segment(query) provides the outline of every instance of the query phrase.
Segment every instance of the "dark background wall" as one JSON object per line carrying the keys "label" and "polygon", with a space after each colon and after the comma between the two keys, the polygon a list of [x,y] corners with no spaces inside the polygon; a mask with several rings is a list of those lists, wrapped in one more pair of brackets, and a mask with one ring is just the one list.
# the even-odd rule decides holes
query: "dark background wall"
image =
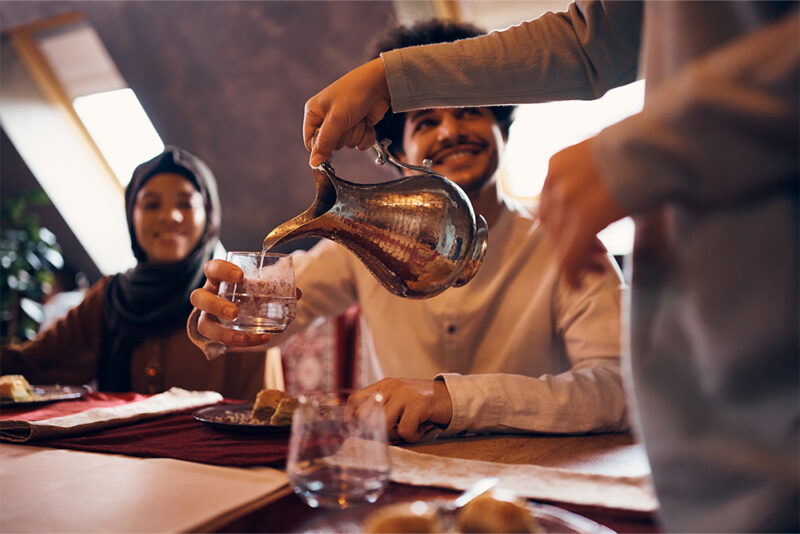
{"label": "dark background wall", "polygon": [[[135,91],[165,143],[181,146],[203,158],[217,175],[223,207],[222,239],[226,248],[256,250],[269,229],[303,211],[314,199],[314,182],[307,165],[308,156],[302,143],[301,128],[303,105],[307,99],[349,69],[371,58],[369,48],[376,37],[396,21],[391,1],[201,1],[5,1],[0,4],[0,26],[3,30],[65,12],[81,11],[99,35],[130,87]],[[6,136],[0,136],[0,197],[37,184]],[[335,154],[334,163],[338,174],[354,181],[369,182],[394,177],[393,171],[375,166],[372,154],[346,150]],[[92,280],[100,275],[54,208],[40,209],[45,225],[55,232],[64,247],[67,262],[87,272]]]}

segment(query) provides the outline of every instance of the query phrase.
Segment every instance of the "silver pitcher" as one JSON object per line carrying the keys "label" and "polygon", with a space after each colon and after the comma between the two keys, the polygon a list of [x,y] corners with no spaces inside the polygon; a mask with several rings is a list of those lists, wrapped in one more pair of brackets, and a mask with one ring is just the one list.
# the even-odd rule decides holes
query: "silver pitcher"
{"label": "silver pitcher", "polygon": [[465,285],[475,274],[482,262],[487,245],[488,227],[483,217],[474,213],[471,203],[462,189],[442,175],[432,172],[428,160],[425,168],[408,165],[397,160],[388,153],[386,139],[383,145],[375,145],[379,155],[377,162],[381,164],[387,161],[422,173],[379,184],[357,184],[338,178],[329,162],[311,170],[316,182],[316,197],[312,205],[303,213],[272,230],[263,241],[264,250],[301,237],[323,237],[337,242],[351,250],[389,291],[402,297],[425,298],[437,295],[449,287]]}

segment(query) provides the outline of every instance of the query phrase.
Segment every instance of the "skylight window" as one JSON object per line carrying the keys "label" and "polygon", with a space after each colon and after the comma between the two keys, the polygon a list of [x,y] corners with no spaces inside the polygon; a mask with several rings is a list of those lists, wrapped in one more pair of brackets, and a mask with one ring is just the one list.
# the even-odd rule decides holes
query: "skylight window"
{"label": "skylight window", "polygon": [[136,166],[161,152],[164,145],[136,96],[122,76],[96,32],[80,13],[75,11],[11,31],[14,53],[4,57],[0,97],[0,121],[18,152],[102,274],[124,271],[136,264],[130,245],[124,206],[124,190]]}
{"label": "skylight window", "polygon": [[10,30],[10,42],[4,43],[4,61],[0,63],[0,122],[20,155],[102,274],[110,274],[127,270],[136,264],[131,248],[125,213],[124,190],[136,166],[162,152],[164,144],[135,94],[121,74],[97,33],[79,12],[72,12]]}
{"label": "skylight window", "polygon": [[130,88],[115,90],[78,97],[73,102],[73,106],[119,181],[125,187],[130,180],[133,171],[138,164],[155,156],[163,151],[164,144],[135,94]]}

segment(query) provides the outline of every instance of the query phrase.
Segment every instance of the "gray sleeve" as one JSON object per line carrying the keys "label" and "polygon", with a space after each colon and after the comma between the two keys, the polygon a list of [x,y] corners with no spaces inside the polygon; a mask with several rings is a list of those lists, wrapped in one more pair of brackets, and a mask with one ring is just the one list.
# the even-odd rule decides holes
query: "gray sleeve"
{"label": "gray sleeve", "polygon": [[639,213],[661,203],[676,200],[710,205],[732,202],[776,190],[797,187],[800,110],[797,99],[800,92],[800,18],[796,9],[782,19],[749,34],[701,58],[688,66],[677,76],[648,95],[644,111],[602,131],[596,138],[595,153],[601,170],[616,198],[631,213]]}
{"label": "gray sleeve", "polygon": [[427,107],[512,104],[572,99],[593,99],[601,96],[609,89],[635,80],[638,63],[642,15],[641,2],[606,2],[594,0],[572,3],[566,12],[546,14],[536,20],[476,38],[447,43],[398,49],[381,55],[386,71],[394,112]]}

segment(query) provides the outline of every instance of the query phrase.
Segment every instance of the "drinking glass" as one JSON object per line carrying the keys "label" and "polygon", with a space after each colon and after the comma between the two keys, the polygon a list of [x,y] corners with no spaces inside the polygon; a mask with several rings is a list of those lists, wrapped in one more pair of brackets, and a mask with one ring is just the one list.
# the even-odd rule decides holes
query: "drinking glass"
{"label": "drinking glass", "polygon": [[240,283],[221,282],[218,295],[223,298],[232,302],[238,307],[238,316],[231,321],[220,317],[221,323],[234,329],[254,333],[275,333],[283,331],[295,319],[296,307],[296,293],[292,257],[286,254],[259,252],[248,252],[232,251],[227,253],[226,260],[242,268],[244,276]]}
{"label": "drinking glass", "polygon": [[366,399],[355,409],[347,404],[350,391],[343,390],[335,392],[302,394],[293,417],[287,462],[287,472],[294,491],[312,507],[344,508],[363,503],[374,503],[386,488],[389,480],[390,462],[386,428],[381,395],[375,394]]}

